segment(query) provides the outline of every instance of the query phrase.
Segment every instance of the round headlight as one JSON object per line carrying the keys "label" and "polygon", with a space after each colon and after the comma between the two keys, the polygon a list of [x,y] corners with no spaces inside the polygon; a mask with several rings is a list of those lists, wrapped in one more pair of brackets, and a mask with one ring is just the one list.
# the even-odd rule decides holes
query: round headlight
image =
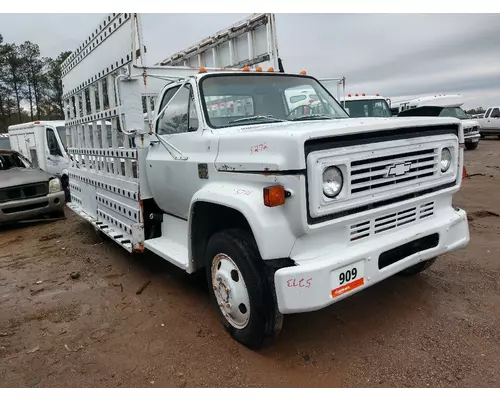
{"label": "round headlight", "polygon": [[447,148],[443,148],[441,154],[441,159],[440,164],[442,173],[443,172],[445,172],[450,168],[452,159],[451,153],[449,149]]}
{"label": "round headlight", "polygon": [[330,167],[325,169],[323,173],[323,191],[324,195],[330,198],[334,198],[341,192],[343,185],[343,177],[341,172],[338,167]]}

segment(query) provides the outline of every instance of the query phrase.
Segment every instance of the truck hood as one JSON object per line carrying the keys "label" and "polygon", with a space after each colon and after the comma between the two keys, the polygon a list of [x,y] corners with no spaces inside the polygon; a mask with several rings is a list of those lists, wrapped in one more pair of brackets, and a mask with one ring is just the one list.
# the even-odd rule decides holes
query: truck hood
{"label": "truck hood", "polygon": [[[332,120],[284,122],[225,128],[214,130],[219,137],[219,150],[215,162],[215,166],[219,171],[237,172],[263,172],[301,170],[306,169],[306,161],[304,155],[304,145],[306,141],[314,139],[392,130],[403,128],[434,126],[438,128],[445,125],[460,125],[460,120],[453,118],[413,117],[402,117],[398,118],[349,118]],[[463,132],[459,129],[460,135],[459,140],[463,143]]]}
{"label": "truck hood", "polygon": [[463,119],[465,120],[461,120],[462,124],[464,128],[470,128],[475,126],[479,126],[479,122],[477,120],[471,119]]}
{"label": "truck hood", "polygon": [[34,183],[45,182],[54,176],[39,169],[25,168],[13,168],[6,170],[0,170],[0,188],[5,188],[29,184]]}

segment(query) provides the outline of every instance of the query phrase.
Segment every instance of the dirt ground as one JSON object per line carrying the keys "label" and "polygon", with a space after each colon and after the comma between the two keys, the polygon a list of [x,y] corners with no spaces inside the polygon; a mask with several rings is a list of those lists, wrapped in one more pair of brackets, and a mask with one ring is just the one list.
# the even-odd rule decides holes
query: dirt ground
{"label": "dirt ground", "polygon": [[[103,240],[90,225],[68,210],[68,220],[0,230],[0,387],[304,387],[427,387],[500,387],[500,139],[483,139],[476,151],[466,151],[466,166],[471,178],[465,181],[455,204],[469,211],[471,242],[468,248],[443,257],[429,270],[417,277],[394,277],[321,311],[285,317],[284,327],[276,345],[258,352],[249,350],[232,340],[222,329],[210,304],[206,285],[150,254],[131,256],[112,242]],[[140,295],[136,292],[148,282]]]}

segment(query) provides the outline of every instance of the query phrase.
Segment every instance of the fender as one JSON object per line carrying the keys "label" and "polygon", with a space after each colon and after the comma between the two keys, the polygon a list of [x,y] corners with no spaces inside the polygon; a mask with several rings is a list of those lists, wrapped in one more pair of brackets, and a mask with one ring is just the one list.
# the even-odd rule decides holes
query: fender
{"label": "fender", "polygon": [[[246,219],[254,235],[261,257],[265,260],[289,257],[296,238],[285,212],[287,205],[269,208],[263,204],[263,188],[268,185],[262,182],[258,183],[244,182],[237,183],[219,182],[214,182],[205,186],[194,194],[190,206],[190,215],[192,214],[194,205],[198,202],[202,201],[228,207],[240,212]],[[189,246],[189,255],[192,260],[192,245],[190,241]],[[190,238],[192,226],[190,221],[189,231]]]}

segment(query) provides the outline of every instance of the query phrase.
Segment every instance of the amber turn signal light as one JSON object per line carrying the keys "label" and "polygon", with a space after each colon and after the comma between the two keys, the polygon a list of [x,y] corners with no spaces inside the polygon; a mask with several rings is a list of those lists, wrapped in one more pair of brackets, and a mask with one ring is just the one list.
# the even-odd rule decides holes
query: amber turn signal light
{"label": "amber turn signal light", "polygon": [[274,207],[282,205],[285,203],[285,190],[283,186],[279,185],[270,186],[263,189],[264,203],[267,207]]}

